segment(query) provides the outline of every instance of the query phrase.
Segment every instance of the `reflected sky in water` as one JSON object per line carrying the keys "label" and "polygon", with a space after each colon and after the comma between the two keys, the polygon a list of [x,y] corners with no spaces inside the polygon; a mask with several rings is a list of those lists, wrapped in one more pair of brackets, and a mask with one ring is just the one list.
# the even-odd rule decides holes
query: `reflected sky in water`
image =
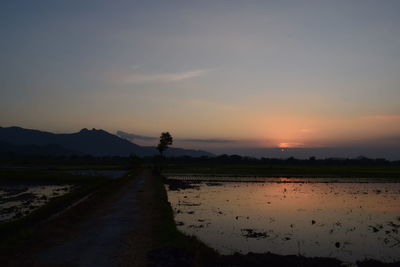
{"label": "reflected sky in water", "polygon": [[50,199],[69,193],[73,186],[71,185],[23,185],[4,185],[0,187],[0,223],[20,218],[27,215],[33,211],[49,202]]}
{"label": "reflected sky in water", "polygon": [[333,257],[349,262],[370,258],[388,262],[400,259],[400,183],[354,183],[349,180],[345,183],[298,183],[291,183],[289,178],[282,183],[276,182],[227,182],[219,183],[207,181],[196,184],[194,188],[174,191],[168,189],[168,197],[175,212],[175,219],[180,230],[190,235],[194,235],[223,254],[255,252],[269,252],[286,255],[299,254],[312,257],[316,256]]}

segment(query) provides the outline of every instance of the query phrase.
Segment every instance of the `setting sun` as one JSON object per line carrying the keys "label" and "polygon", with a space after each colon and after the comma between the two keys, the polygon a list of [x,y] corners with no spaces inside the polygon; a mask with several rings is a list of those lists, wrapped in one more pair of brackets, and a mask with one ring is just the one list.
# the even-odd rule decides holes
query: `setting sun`
{"label": "setting sun", "polygon": [[281,148],[293,148],[300,147],[304,144],[300,143],[292,142],[282,142],[280,143],[279,143],[278,147]]}

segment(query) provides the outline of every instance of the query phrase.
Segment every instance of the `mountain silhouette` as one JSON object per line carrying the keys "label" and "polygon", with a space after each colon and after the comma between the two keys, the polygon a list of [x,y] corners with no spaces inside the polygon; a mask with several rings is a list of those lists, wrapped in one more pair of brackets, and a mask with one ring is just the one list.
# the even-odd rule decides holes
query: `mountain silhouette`
{"label": "mountain silhouette", "polygon": [[33,155],[48,156],[67,156],[78,155],[83,154],[78,152],[69,150],[61,146],[53,144],[41,145],[16,145],[0,141],[0,156],[22,155],[25,156]]}
{"label": "mountain silhouette", "polygon": [[[71,150],[77,153],[87,154],[95,156],[128,156],[132,154],[143,157],[157,155],[158,153],[155,147],[140,146],[103,130],[99,130],[95,129],[89,130],[85,128],[76,133],[64,134],[58,134],[36,130],[26,129],[19,127],[0,127],[0,151],[7,151],[7,146],[10,151],[17,151],[23,154],[25,146],[25,154],[29,149],[33,152],[36,150],[46,152],[46,148],[55,150],[56,154],[61,154],[64,149],[64,154],[71,154]],[[210,156],[214,155],[206,151],[175,148],[170,147],[167,151],[166,156],[183,156],[183,155],[196,157],[201,156]]]}

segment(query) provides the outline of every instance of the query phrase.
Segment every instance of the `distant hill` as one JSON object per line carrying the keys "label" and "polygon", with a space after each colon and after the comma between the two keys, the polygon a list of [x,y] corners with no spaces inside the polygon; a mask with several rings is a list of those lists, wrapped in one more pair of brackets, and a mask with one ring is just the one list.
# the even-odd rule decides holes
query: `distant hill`
{"label": "distant hill", "polygon": [[66,149],[61,146],[52,144],[42,145],[17,145],[11,144],[1,141],[0,142],[0,156],[21,155],[27,156],[29,155],[52,156],[78,155],[83,153],[76,152]]}
{"label": "distant hill", "polygon": [[[58,153],[69,155],[73,151],[77,153],[87,154],[95,156],[126,156],[133,154],[140,156],[150,156],[158,154],[157,148],[140,146],[103,130],[91,129],[93,130],[83,129],[77,133],[65,134],[58,134],[36,130],[26,129],[19,127],[0,127],[0,149],[4,154],[7,149],[10,151],[17,151],[21,153],[31,150],[32,152],[49,150],[57,148]],[[195,157],[200,156],[210,156],[214,155],[206,151],[174,148],[172,147],[167,150],[166,156],[191,156]]]}

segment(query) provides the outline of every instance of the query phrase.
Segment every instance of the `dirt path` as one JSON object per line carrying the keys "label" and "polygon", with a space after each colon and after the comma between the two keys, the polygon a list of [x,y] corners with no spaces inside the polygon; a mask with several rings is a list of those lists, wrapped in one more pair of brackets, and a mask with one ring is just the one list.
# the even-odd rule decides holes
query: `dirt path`
{"label": "dirt path", "polygon": [[[146,253],[151,247],[151,241],[152,237],[150,229],[143,224],[146,220],[146,206],[153,195],[151,186],[152,176],[150,171],[146,170],[141,173],[120,192],[105,203],[101,203],[93,209],[98,211],[93,211],[94,215],[83,218],[73,222],[74,234],[72,237],[66,237],[58,241],[35,253],[34,257],[35,266],[146,266]],[[91,213],[90,209],[86,212]]]}

